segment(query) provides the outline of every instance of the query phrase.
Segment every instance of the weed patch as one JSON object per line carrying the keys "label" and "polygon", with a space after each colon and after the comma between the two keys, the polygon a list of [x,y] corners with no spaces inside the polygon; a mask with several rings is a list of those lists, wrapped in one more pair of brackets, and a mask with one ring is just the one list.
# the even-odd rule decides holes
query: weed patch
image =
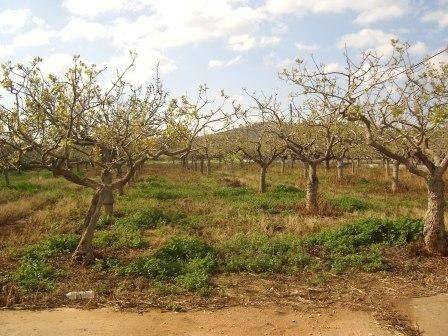
{"label": "weed patch", "polygon": [[335,198],[330,200],[330,203],[335,206],[343,210],[348,212],[361,211],[367,210],[371,205],[368,203],[358,198],[351,196],[340,196],[342,197]]}
{"label": "weed patch", "polygon": [[207,291],[209,287],[209,283],[211,276],[215,270],[217,264],[215,252],[211,246],[195,238],[177,236],[172,238],[160,248],[151,256],[139,258],[121,269],[122,274],[142,276],[157,281],[169,280],[185,290],[196,291]]}

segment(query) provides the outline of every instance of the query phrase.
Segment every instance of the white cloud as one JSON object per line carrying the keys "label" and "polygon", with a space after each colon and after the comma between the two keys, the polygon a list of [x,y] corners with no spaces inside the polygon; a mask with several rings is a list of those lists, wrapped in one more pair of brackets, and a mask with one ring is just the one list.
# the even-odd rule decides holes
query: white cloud
{"label": "white cloud", "polygon": [[231,36],[228,41],[228,45],[230,49],[237,51],[246,51],[251,49],[255,46],[255,42],[256,42],[255,38],[251,36],[248,34],[242,34],[244,35]]}
{"label": "white cloud", "polygon": [[419,41],[414,44],[409,48],[409,52],[412,54],[420,56],[428,53],[428,49],[427,45],[423,42]]}
{"label": "white cloud", "polygon": [[366,0],[362,1],[344,0],[315,0],[311,1],[307,0],[267,0],[265,9],[270,13],[276,15],[280,15],[292,13],[301,13],[308,12],[316,14],[321,13],[342,13],[350,11],[358,15],[354,22],[361,24],[368,24],[382,20],[385,20],[401,16],[407,11],[407,0]]}
{"label": "white cloud", "polygon": [[324,66],[324,71],[327,72],[332,72],[340,70],[340,65],[338,63],[332,62],[333,63],[329,63]]}
{"label": "white cloud", "polygon": [[286,68],[290,66],[294,63],[294,60],[290,58],[286,58],[279,60],[276,64],[276,66],[279,68]]}
{"label": "white cloud", "polygon": [[132,8],[132,1],[126,0],[66,0],[62,2],[62,7],[66,8],[70,12],[75,15],[92,17],[96,16],[110,12],[117,12],[121,10],[130,9]]}
{"label": "white cloud", "polygon": [[20,9],[14,10],[8,9],[0,12],[0,32],[9,33],[13,33],[25,27],[30,19],[31,13],[29,9]]}
{"label": "white cloud", "polygon": [[50,43],[50,38],[54,36],[56,32],[51,30],[47,30],[44,28],[38,27],[30,30],[22,34],[15,36],[12,41],[12,45],[17,48],[18,47],[32,47],[46,45]]}
{"label": "white cloud", "polygon": [[9,45],[0,45],[0,59],[7,57],[13,54],[14,50],[13,46]]}
{"label": "white cloud", "polygon": [[[135,62],[135,66],[128,72],[127,80],[135,84],[143,84],[154,76],[156,67],[158,64],[160,73],[165,74],[173,71],[177,69],[177,67],[175,63],[161,52],[153,49],[145,49],[143,48],[138,50],[134,50],[137,54],[137,58]],[[129,53],[125,52],[123,54],[114,56],[101,66],[107,66],[110,70],[114,71],[117,69],[122,70],[130,65],[130,58]]]}
{"label": "white cloud", "polygon": [[275,45],[277,45],[281,40],[279,37],[275,36],[262,36],[260,39],[260,46],[263,47]]}
{"label": "white cloud", "polygon": [[227,61],[213,59],[208,62],[208,67],[211,68],[226,68],[237,64],[241,62],[242,58],[241,54]]}
{"label": "white cloud", "polygon": [[91,41],[101,38],[107,37],[109,33],[108,27],[102,24],[94,22],[88,22],[83,19],[79,18],[72,18],[66,26],[62,28],[59,34],[62,41],[67,41],[77,39],[85,39]]}
{"label": "white cloud", "polygon": [[310,52],[312,52],[318,50],[318,46],[315,44],[311,44],[301,43],[299,42],[295,44],[296,48],[299,50]]}
{"label": "white cloud", "polygon": [[73,55],[65,53],[56,53],[44,58],[42,63],[41,63],[40,67],[44,72],[49,73],[60,75],[64,74],[67,69],[73,64]]}
{"label": "white cloud", "polygon": [[362,49],[376,50],[375,51],[382,55],[388,55],[394,50],[391,44],[391,40],[397,38],[397,36],[393,34],[383,32],[382,30],[364,29],[354,33],[353,33],[342,36],[337,45],[340,49],[346,47],[344,46]]}
{"label": "white cloud", "polygon": [[433,11],[428,13],[423,16],[422,21],[427,22],[433,22],[437,23],[440,28],[443,28],[448,27],[448,9],[446,10],[441,10]]}

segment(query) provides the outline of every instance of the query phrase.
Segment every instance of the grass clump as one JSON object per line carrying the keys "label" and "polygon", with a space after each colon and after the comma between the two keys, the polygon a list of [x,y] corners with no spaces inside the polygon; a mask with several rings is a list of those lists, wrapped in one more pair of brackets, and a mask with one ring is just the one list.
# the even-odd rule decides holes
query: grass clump
{"label": "grass clump", "polygon": [[175,183],[159,177],[153,177],[136,185],[136,186],[129,195],[128,198],[133,198],[137,197],[144,198],[151,198],[164,201],[165,200],[173,200],[181,198],[203,196],[204,194],[200,188],[196,185],[183,184],[179,183]]}
{"label": "grass clump", "polygon": [[244,187],[222,187],[215,191],[213,195],[232,201],[241,206],[247,206],[251,208],[260,209],[272,214],[281,212],[285,210],[292,210],[304,197],[305,193],[296,187],[283,185],[279,185],[263,194],[256,193]]}
{"label": "grass clump", "polygon": [[40,291],[50,291],[54,289],[56,284],[56,279],[63,273],[47,263],[48,259],[58,254],[72,252],[76,247],[79,240],[79,236],[75,234],[61,234],[52,236],[42,242],[28,247],[23,250],[20,265],[12,275],[14,281],[18,283],[22,290],[27,292]]}
{"label": "grass clump", "polygon": [[93,245],[97,247],[110,247],[115,249],[130,248],[141,248],[147,246],[147,241],[142,235],[140,230],[133,227],[121,226],[116,226],[112,229],[108,230],[98,230],[95,234],[93,240]]}
{"label": "grass clump", "polygon": [[22,258],[35,260],[40,259],[42,260],[53,256],[59,253],[68,253],[74,251],[79,241],[80,236],[76,234],[60,234],[58,235],[54,235],[49,237],[45,240],[40,243],[32,245],[24,249],[22,254]]}
{"label": "grass clump", "polygon": [[371,218],[362,220],[349,224],[345,225],[340,228],[331,230],[326,230],[308,237],[306,243],[310,250],[317,250],[317,254],[330,265],[333,270],[340,272],[353,268],[360,268],[369,271],[384,269],[388,266],[382,256],[380,248],[384,246],[395,246],[404,244],[418,239],[421,237],[423,225],[420,220],[405,218],[396,220],[378,219]]}
{"label": "grass clump", "polygon": [[181,220],[185,218],[185,214],[178,212],[173,212],[161,210],[162,209],[153,208],[151,209],[147,209],[135,212],[132,216],[121,219],[116,223],[119,225],[144,229],[152,229],[171,223]]}
{"label": "grass clump", "polygon": [[27,292],[33,292],[38,291],[42,292],[54,290],[56,284],[56,280],[60,273],[53,267],[47,264],[46,260],[42,259],[38,259],[24,258],[21,263],[17,270],[13,274],[13,279],[17,282],[21,289]]}
{"label": "grass clump", "polygon": [[121,273],[132,275],[142,276],[157,281],[162,281],[167,280],[186,290],[204,292],[209,289],[211,277],[216,268],[217,262],[215,253],[212,247],[204,242],[195,238],[179,236],[175,236],[168,241],[151,256],[139,258],[123,268]]}
{"label": "grass clump", "polygon": [[244,187],[232,187],[228,186],[226,187],[222,187],[218,189],[214,192],[214,195],[222,198],[229,199],[242,198],[244,197],[252,194],[251,191]]}
{"label": "grass clump", "polygon": [[351,196],[340,196],[342,197],[335,198],[330,201],[333,205],[343,210],[348,212],[361,211],[367,210],[370,206],[370,204],[358,198]]}
{"label": "grass clump", "polygon": [[221,246],[220,253],[222,260],[222,270],[231,272],[245,271],[259,273],[285,273],[290,274],[310,263],[310,257],[304,250],[300,239],[292,235],[283,234],[271,237],[261,233],[256,233],[251,235],[237,235]]}

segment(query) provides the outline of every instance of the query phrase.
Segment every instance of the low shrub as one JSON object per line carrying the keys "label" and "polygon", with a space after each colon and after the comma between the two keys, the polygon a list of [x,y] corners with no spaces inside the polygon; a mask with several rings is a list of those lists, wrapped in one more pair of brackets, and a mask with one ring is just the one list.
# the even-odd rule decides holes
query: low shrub
{"label": "low shrub", "polygon": [[270,237],[265,234],[260,233],[256,233],[251,235],[237,235],[222,245],[219,251],[221,257],[223,270],[231,272],[246,271],[260,273],[292,273],[298,269],[307,265],[310,261],[310,257],[304,250],[300,239],[292,235],[279,235]]}
{"label": "low shrub", "polygon": [[66,253],[74,251],[79,241],[80,236],[76,234],[61,234],[57,235],[53,235],[49,237],[45,240],[37,244],[32,245],[25,248],[22,252],[22,257],[26,259],[44,259],[52,256],[59,253]]}
{"label": "low shrub", "polygon": [[359,211],[363,211],[369,208],[370,204],[358,198],[351,196],[340,196],[342,197],[335,198],[331,200],[330,201],[331,204],[345,211],[350,212]]}
{"label": "low shrub", "polygon": [[48,265],[46,261],[42,259],[38,259],[24,258],[21,263],[17,270],[13,274],[13,279],[18,283],[22,290],[29,292],[41,291],[41,292],[53,290],[55,288],[56,280],[59,274],[59,272],[54,268],[52,266]]}
{"label": "low shrub", "polygon": [[166,211],[159,209],[154,208],[150,209],[147,209],[140,211],[135,212],[134,214],[128,217],[123,218],[117,221],[117,225],[129,226],[130,227],[146,229],[153,229],[166,224],[173,223],[180,220],[186,218],[185,214],[178,212],[174,212]]}
{"label": "low shrub", "polygon": [[190,290],[195,291],[204,290],[208,287],[211,276],[215,270],[217,264],[215,252],[211,246],[197,239],[188,237],[179,236],[175,236],[168,241],[151,256],[139,258],[122,268],[121,272],[124,274],[142,276],[156,281],[169,280],[186,290]]}
{"label": "low shrub", "polygon": [[95,232],[92,244],[97,247],[109,247],[117,249],[126,248],[141,248],[147,246],[147,241],[142,235],[139,229],[131,227],[117,226],[112,229],[108,230],[99,230]]}

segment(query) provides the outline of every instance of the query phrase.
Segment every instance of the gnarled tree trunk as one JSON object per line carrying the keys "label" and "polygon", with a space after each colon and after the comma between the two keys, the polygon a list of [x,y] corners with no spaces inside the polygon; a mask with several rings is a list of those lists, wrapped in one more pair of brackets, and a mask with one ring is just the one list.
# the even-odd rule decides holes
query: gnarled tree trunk
{"label": "gnarled tree trunk", "polygon": [[211,161],[209,157],[207,155],[206,165],[207,175],[210,175],[211,173]]}
{"label": "gnarled tree trunk", "polygon": [[424,224],[424,240],[427,251],[432,254],[447,255],[448,251],[447,244],[447,237],[444,219],[445,202],[444,195],[444,189],[445,187],[443,177],[434,178],[433,177],[427,180],[428,198],[428,202],[427,211]]}
{"label": "gnarled tree trunk", "polygon": [[306,178],[308,178],[309,172],[309,164],[307,162],[303,162],[303,176]]}
{"label": "gnarled tree trunk", "polygon": [[204,174],[204,160],[202,157],[200,160],[200,170],[201,174]]}
{"label": "gnarled tree trunk", "polygon": [[338,180],[340,180],[344,178],[344,161],[342,160],[338,160],[337,165],[337,172]]}
{"label": "gnarled tree trunk", "polygon": [[282,174],[285,173],[285,163],[286,159],[285,158],[281,158],[281,172]]}
{"label": "gnarled tree trunk", "polygon": [[[105,212],[108,215],[113,215],[114,204],[114,200],[113,191],[108,188],[103,191],[103,201]],[[112,173],[109,171],[105,171],[107,172],[104,172],[102,177],[103,183],[107,184],[108,185],[112,183]]]}
{"label": "gnarled tree trunk", "polygon": [[71,258],[75,261],[87,263],[93,260],[94,254],[92,243],[94,233],[102,207],[104,194],[104,190],[98,190],[92,199],[90,207],[85,219],[85,223],[88,223],[85,228],[77,247]]}
{"label": "gnarled tree trunk", "polygon": [[392,168],[392,180],[391,189],[393,193],[396,193],[399,189],[399,168],[400,164],[399,161],[395,160],[394,160]]}
{"label": "gnarled tree trunk", "polygon": [[309,164],[308,175],[308,177],[306,189],[306,207],[309,212],[314,213],[318,210],[318,184],[317,169],[317,165],[313,163]]}
{"label": "gnarled tree trunk", "polygon": [[8,188],[10,186],[10,182],[9,171],[6,169],[4,169],[3,172],[5,183],[5,184]]}
{"label": "gnarled tree trunk", "polygon": [[330,169],[330,161],[329,159],[325,159],[324,162],[326,172],[327,171],[331,170]]}
{"label": "gnarled tree trunk", "polygon": [[266,166],[262,166],[260,170],[259,190],[260,193],[264,193],[266,190],[266,176],[267,168]]}

